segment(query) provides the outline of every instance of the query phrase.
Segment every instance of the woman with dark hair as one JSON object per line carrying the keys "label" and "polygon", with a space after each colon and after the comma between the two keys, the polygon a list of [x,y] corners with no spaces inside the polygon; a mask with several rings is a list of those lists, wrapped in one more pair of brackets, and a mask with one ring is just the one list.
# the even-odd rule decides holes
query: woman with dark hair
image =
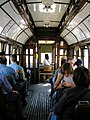
{"label": "woman with dark hair", "polygon": [[[74,88],[70,89],[66,92],[65,92],[59,101],[55,106],[54,109],[54,113],[57,117],[57,119],[62,120],[73,120],[74,118],[73,119],[74,115],[74,111],[75,107],[79,100],[80,101],[89,101],[90,103],[90,91],[89,87],[90,81],[90,73],[88,69],[82,66],[77,68],[76,68],[73,74],[73,80],[76,86]],[[55,120],[54,118],[53,120]]]}

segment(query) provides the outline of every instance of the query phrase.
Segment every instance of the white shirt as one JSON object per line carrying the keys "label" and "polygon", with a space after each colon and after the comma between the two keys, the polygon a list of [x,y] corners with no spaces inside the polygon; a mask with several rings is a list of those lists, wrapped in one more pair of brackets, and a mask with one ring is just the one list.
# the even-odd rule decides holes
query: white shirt
{"label": "white shirt", "polygon": [[50,63],[48,60],[44,59],[43,63],[44,67],[46,65],[48,65],[49,67]]}

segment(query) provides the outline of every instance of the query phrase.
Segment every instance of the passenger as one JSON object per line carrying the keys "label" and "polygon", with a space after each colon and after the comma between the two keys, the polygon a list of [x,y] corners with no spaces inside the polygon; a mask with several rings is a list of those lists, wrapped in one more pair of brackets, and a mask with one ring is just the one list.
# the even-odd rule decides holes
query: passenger
{"label": "passenger", "polygon": [[[23,76],[23,73],[22,73],[22,67],[21,66],[17,64],[17,57],[16,54],[13,54],[10,57],[11,64],[8,66],[14,69],[17,74],[17,79],[19,79],[20,76],[22,77]],[[19,75],[20,75],[20,76]]]}
{"label": "passenger", "polygon": [[65,91],[68,91],[66,90],[72,88],[70,87],[75,87],[75,85],[73,81],[73,77],[72,79],[73,75],[73,70],[70,64],[69,63],[65,63],[64,65],[63,63],[61,70],[62,68],[62,73],[60,73],[59,77],[61,78],[58,78],[54,84],[54,90],[56,90],[56,93],[54,94],[56,94],[54,98],[55,99],[54,104],[59,101],[59,100]]}
{"label": "passenger", "polygon": [[17,79],[16,79],[18,83],[19,84],[23,86],[23,91],[22,95],[23,99],[22,97],[23,101],[23,106],[27,104],[25,97],[26,97],[26,82],[23,78],[22,66],[21,68],[21,66],[17,64],[17,58],[16,54],[12,54],[10,57],[11,64],[8,66],[14,69],[17,75]]}
{"label": "passenger", "polygon": [[5,65],[7,64],[7,59],[4,57],[0,57],[0,73],[7,77],[10,76],[14,79],[13,80],[10,84],[13,86],[16,85],[16,73],[14,69]]}
{"label": "passenger", "polygon": [[76,68],[82,66],[83,64],[83,63],[82,59],[77,59],[77,60],[74,64],[75,67],[76,65]]}
{"label": "passenger", "polygon": [[74,61],[72,57],[68,57],[67,62],[71,64],[70,65],[72,66],[73,69]]}
{"label": "passenger", "polygon": [[20,83],[19,85],[17,81],[16,83],[17,76],[16,78],[16,73],[14,69],[10,67],[6,66],[7,60],[5,57],[0,57],[0,73],[7,77],[9,81],[9,82],[13,88],[13,89],[18,91],[19,92],[20,92],[22,100],[23,103],[21,104],[25,104],[26,102],[25,98],[25,94],[24,85],[23,87]]}
{"label": "passenger", "polygon": [[26,115],[25,117],[22,113],[21,103],[20,99],[21,101],[19,93],[17,91],[13,90],[12,86],[10,84],[5,76],[3,76],[0,72],[0,85],[2,89],[2,92],[4,93],[2,93],[6,102],[9,103],[10,103],[14,102],[16,111],[16,113],[18,120],[24,120],[28,117]]}
{"label": "passenger", "polygon": [[[54,113],[57,117],[58,120],[74,120],[74,111],[75,107],[79,100],[80,101],[89,101],[90,103],[90,91],[89,87],[90,83],[90,71],[86,68],[82,66],[77,68],[76,68],[73,74],[73,80],[76,86],[76,87],[73,88],[68,90],[69,91],[65,92],[57,104],[55,105],[54,110],[52,114]],[[51,119],[54,120],[56,119]]]}
{"label": "passenger", "polygon": [[3,51],[1,52],[0,53],[0,57],[5,57],[5,52]]}
{"label": "passenger", "polygon": [[64,58],[62,59],[61,60],[61,66],[57,69],[56,70],[54,74],[53,72],[52,78],[50,80],[51,86],[51,90],[50,97],[52,97],[52,95],[53,95],[55,91],[54,88],[54,84],[55,82],[58,78],[62,71],[61,72],[61,67],[65,62],[66,64],[66,59]]}
{"label": "passenger", "polygon": [[[69,63],[65,63],[64,65],[63,63],[61,70],[62,68],[62,72],[59,77],[56,81],[54,85],[54,89],[60,88],[65,86],[70,87],[68,86],[73,86],[74,84],[72,83],[74,83],[72,79],[72,76],[73,70],[70,64]],[[61,84],[60,85],[60,83],[61,83]]]}
{"label": "passenger", "polygon": [[45,58],[43,62],[44,67],[45,66],[49,66],[50,65],[49,58],[48,54],[45,54]]}

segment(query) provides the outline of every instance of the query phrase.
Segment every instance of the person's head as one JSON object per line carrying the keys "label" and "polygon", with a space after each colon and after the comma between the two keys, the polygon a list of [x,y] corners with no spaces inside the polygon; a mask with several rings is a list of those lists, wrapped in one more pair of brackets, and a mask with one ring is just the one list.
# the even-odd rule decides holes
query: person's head
{"label": "person's head", "polygon": [[71,66],[73,66],[73,62],[74,62],[72,57],[68,57],[67,62],[70,63]]}
{"label": "person's head", "polygon": [[0,64],[5,64],[6,65],[7,64],[7,60],[6,57],[0,57]]}
{"label": "person's head", "polygon": [[0,53],[0,57],[5,57],[5,52],[3,51],[1,52]]}
{"label": "person's head", "polygon": [[63,64],[61,70],[62,68],[62,73],[67,77],[72,74],[73,70],[71,65],[69,64],[71,63],[65,63]]}
{"label": "person's head", "polygon": [[74,63],[74,67],[76,65],[78,67],[82,66],[83,63],[82,59],[76,59],[78,60]]}
{"label": "person's head", "polygon": [[61,67],[65,62],[66,64],[66,59],[64,57],[61,61]]}
{"label": "person's head", "polygon": [[48,61],[49,57],[48,54],[45,54],[45,59],[47,59]]}
{"label": "person's head", "polygon": [[87,87],[88,89],[90,82],[90,73],[88,69],[83,66],[79,67],[78,67],[74,70],[73,75],[73,80],[76,86],[79,87]]}
{"label": "person's head", "polygon": [[12,54],[10,57],[10,59],[12,62],[16,62],[17,61],[17,57],[16,54]]}

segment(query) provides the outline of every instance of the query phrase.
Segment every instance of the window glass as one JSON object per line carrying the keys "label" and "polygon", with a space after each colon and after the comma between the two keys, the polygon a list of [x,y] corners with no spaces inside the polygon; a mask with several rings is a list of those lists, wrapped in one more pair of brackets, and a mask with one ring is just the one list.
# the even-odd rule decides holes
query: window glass
{"label": "window glass", "polygon": [[26,56],[26,69],[28,66],[28,56]]}
{"label": "window glass", "polygon": [[30,49],[30,54],[33,54],[33,49]]}
{"label": "window glass", "polygon": [[33,68],[33,56],[30,56],[30,68]]}
{"label": "window glass", "polygon": [[84,65],[87,69],[88,67],[88,49],[85,49],[84,52]]}

